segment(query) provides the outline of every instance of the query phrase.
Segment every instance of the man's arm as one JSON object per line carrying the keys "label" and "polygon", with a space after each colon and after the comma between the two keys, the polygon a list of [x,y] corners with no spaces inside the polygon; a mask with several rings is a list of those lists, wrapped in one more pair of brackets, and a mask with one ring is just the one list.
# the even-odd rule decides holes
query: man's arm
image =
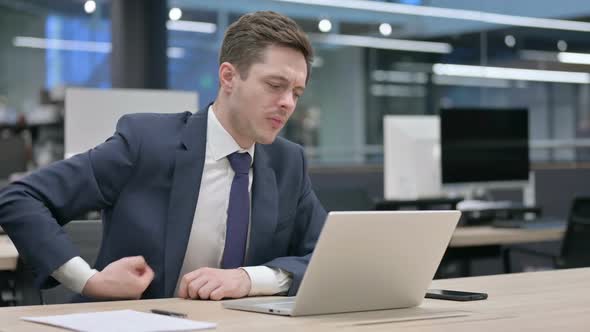
{"label": "man's arm", "polygon": [[79,256],[78,250],[60,226],[90,210],[100,210],[114,203],[121,189],[132,172],[140,144],[139,140],[133,136],[129,121],[124,117],[118,122],[116,134],[104,143],[89,151],[50,165],[12,184],[0,191],[0,224],[14,243],[23,259],[32,266],[36,276],[35,280],[37,285],[44,288],[53,286],[57,283],[50,275],[74,257]]}
{"label": "man's arm", "polygon": [[251,282],[251,288],[247,295],[248,296],[274,295],[286,293],[290,287],[292,282],[292,278],[290,274],[280,269],[270,268],[266,266],[250,266],[241,268],[246,271]]}
{"label": "man's arm", "polygon": [[201,268],[188,273],[182,277],[177,296],[181,298],[201,299],[220,300],[226,298],[241,298],[247,296],[274,295],[287,292],[291,284],[292,280],[290,274],[280,269],[276,269],[263,266],[253,266],[231,269]]}
{"label": "man's arm", "polygon": [[320,233],[325,221],[327,214],[313,191],[309,177],[307,173],[307,164],[303,152],[302,147],[300,150],[302,162],[303,180],[302,189],[298,199],[294,222],[295,226],[294,232],[291,241],[291,248],[290,256],[283,257],[279,257],[268,262],[262,265],[269,267],[282,270],[290,274],[292,278],[292,283],[288,291],[288,296],[293,296],[296,294],[314,249]]}
{"label": "man's arm", "polygon": [[76,256],[55,270],[51,275],[55,279],[61,284],[74,292],[81,294],[88,280],[98,272],[97,270],[91,268],[87,262],[79,256]]}

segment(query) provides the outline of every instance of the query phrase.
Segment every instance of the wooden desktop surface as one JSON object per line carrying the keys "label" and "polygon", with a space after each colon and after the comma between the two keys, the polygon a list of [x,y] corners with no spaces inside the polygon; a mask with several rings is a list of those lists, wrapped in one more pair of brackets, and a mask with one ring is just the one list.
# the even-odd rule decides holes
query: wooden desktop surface
{"label": "wooden desktop surface", "polygon": [[[37,306],[0,308],[0,331],[63,331],[57,328],[22,321],[18,317],[129,309],[145,311],[155,308],[187,313],[189,319],[216,322],[218,331],[442,331],[465,332],[508,331],[588,331],[590,312],[590,268],[576,269],[440,280],[433,281],[431,288],[454,289],[489,293],[489,298],[483,301],[459,302],[425,299],[422,305],[418,308],[300,317],[293,318],[223,309],[220,302],[171,299]],[[468,312],[469,316],[392,322],[392,318],[419,313],[427,310],[437,312]]]}
{"label": "wooden desktop surface", "polygon": [[[453,248],[462,247],[494,245],[502,245],[519,244],[533,242],[558,241],[562,239],[565,231],[565,227],[561,227],[537,229],[519,229],[497,228],[489,226],[479,226],[475,227],[460,227],[456,229],[450,242],[449,246]],[[0,235],[0,271],[15,270],[17,265],[18,253],[7,235]]]}

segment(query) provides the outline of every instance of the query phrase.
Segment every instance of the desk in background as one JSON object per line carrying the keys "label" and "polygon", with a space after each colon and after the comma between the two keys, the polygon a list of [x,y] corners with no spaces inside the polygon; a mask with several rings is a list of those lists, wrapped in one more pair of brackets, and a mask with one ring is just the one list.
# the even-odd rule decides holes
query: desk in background
{"label": "desk in background", "polygon": [[[21,321],[18,317],[129,309],[144,311],[157,308],[187,313],[189,319],[214,322],[218,323],[217,331],[393,331],[452,331],[456,332],[517,331],[586,331],[590,309],[590,268],[454,279],[434,280],[430,288],[443,288],[489,293],[488,301],[460,302],[425,299],[420,308],[364,312],[291,318],[223,309],[219,302],[170,299],[39,306],[0,308],[0,331],[64,331],[56,328]],[[445,311],[469,311],[470,316],[388,323],[387,321],[404,311],[413,312],[425,309]]]}
{"label": "desk in background", "polygon": [[[521,244],[533,242],[558,241],[562,239],[565,231],[565,227],[559,227],[539,229],[517,229],[495,228],[487,226],[480,226],[478,227],[458,227],[455,231],[449,245],[450,248],[463,248],[494,245],[500,245]],[[17,265],[18,253],[7,235],[0,235],[0,271],[10,270],[15,271]]]}
{"label": "desk in background", "polygon": [[15,305],[17,302],[17,290],[16,288],[18,276],[17,270],[18,262],[18,252],[7,235],[0,235],[0,307],[8,305]]}
{"label": "desk in background", "polygon": [[[498,257],[502,255],[501,246],[506,245],[521,244],[535,242],[559,241],[563,236],[566,227],[561,227],[541,229],[515,229],[495,228],[487,226],[479,227],[460,227],[456,229],[450,242],[449,247],[445,256],[445,260],[461,260],[461,276],[470,276],[470,260],[475,256],[492,257]],[[7,235],[0,235],[0,285],[0,289],[7,286],[1,284],[14,284],[15,279],[24,279],[28,276],[26,271],[17,271],[18,265],[18,253]],[[11,289],[12,293],[23,293],[23,302],[29,304],[38,302],[26,302],[37,297],[32,293],[37,290],[28,289],[27,282],[22,281],[23,286],[18,289]],[[79,222],[79,226],[93,226],[91,229],[94,234],[99,234],[94,224],[100,226],[99,221],[93,223]],[[82,237],[79,230],[74,234],[74,239]],[[58,296],[47,294],[58,299],[54,303],[62,298]],[[509,260],[504,259],[504,265],[508,264]],[[93,245],[99,246],[98,239]],[[6,303],[13,304],[16,302],[4,301]],[[94,259],[87,255],[89,261]],[[505,271],[510,271],[505,267]],[[76,244],[81,245],[81,242]]]}
{"label": "desk in background", "polygon": [[521,244],[535,242],[560,241],[564,236],[566,224],[560,227],[540,228],[496,228],[488,226],[458,227],[455,231],[449,245],[452,248],[459,248],[494,245],[504,245]]}
{"label": "desk in background", "polygon": [[15,271],[17,267],[18,253],[16,249],[11,241],[7,235],[0,235],[0,271]]}
{"label": "desk in background", "polygon": [[[561,226],[555,226],[544,228],[497,228],[489,226],[479,226],[459,227],[456,229],[450,242],[441,266],[448,262],[458,261],[461,263],[459,269],[459,276],[471,276],[471,262],[473,259],[492,258],[501,258],[504,274],[512,271],[506,248],[511,245],[518,245],[530,243],[549,242],[562,241],[567,226],[564,224]],[[437,277],[443,278],[450,277],[443,272],[437,273]]]}

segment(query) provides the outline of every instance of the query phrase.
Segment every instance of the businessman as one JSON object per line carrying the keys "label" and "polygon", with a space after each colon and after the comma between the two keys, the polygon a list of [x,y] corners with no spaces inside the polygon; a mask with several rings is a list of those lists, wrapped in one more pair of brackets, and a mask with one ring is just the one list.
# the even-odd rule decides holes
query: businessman
{"label": "businessman", "polygon": [[[248,296],[296,293],[326,217],[326,213],[311,188],[302,147],[276,136],[295,109],[309,79],[312,49],[307,36],[291,19],[273,12],[257,12],[244,15],[229,27],[225,34],[219,57],[219,90],[216,100],[206,108],[196,113],[126,115],[119,120],[115,134],[104,143],[88,151],[42,169],[0,191],[0,223],[13,241],[22,257],[34,268],[38,285],[45,288],[61,283],[89,299],[128,299],[173,297],[215,300]],[[61,226],[87,210],[102,210],[103,239],[94,270],[82,259]]]}

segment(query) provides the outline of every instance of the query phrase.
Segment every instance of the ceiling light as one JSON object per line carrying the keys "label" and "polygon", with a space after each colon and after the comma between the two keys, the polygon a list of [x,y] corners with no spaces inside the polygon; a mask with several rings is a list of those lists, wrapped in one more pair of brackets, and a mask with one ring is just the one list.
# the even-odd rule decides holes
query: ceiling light
{"label": "ceiling light", "polygon": [[332,29],[332,25],[330,21],[327,19],[323,19],[318,23],[318,27],[321,32],[328,32]]}
{"label": "ceiling light", "polygon": [[169,11],[169,19],[173,21],[178,21],[182,17],[182,13],[181,9],[174,7],[176,8],[171,8]]}
{"label": "ceiling light", "polygon": [[391,35],[392,31],[392,28],[390,24],[386,23],[381,23],[379,27],[379,31],[383,36],[387,36]]}
{"label": "ceiling light", "polygon": [[174,47],[170,47],[168,48],[167,49],[167,56],[170,58],[177,59],[182,58],[185,56],[185,52],[186,53],[184,48]]}
{"label": "ceiling light", "polygon": [[24,47],[44,49],[51,49],[75,51],[84,51],[102,53],[109,53],[111,50],[111,44],[107,42],[75,41],[77,40],[46,39],[42,38],[16,36],[13,41],[13,45],[17,47]]}
{"label": "ceiling light", "polygon": [[510,35],[506,35],[504,39],[505,44],[509,47],[512,48],[516,45],[516,40],[514,36]]}
{"label": "ceiling light", "polygon": [[217,25],[214,23],[194,21],[187,21],[179,20],[175,21],[169,20],[166,25],[168,30],[182,31],[204,33],[215,33],[217,29]]}
{"label": "ceiling light", "polygon": [[[81,51],[99,53],[110,53],[112,49],[111,43],[107,42],[101,42],[55,39],[48,39],[32,37],[17,36],[13,40],[13,46],[40,49],[48,49],[66,51]],[[167,49],[167,55],[172,58],[180,58],[184,57],[186,52],[183,48],[171,47]]]}
{"label": "ceiling light", "polygon": [[560,52],[557,56],[559,62],[565,63],[578,64],[590,65],[590,54],[584,53],[561,52]]}
{"label": "ceiling light", "polygon": [[93,13],[96,9],[96,2],[91,0],[89,0],[84,3],[84,11],[89,14]]}
{"label": "ceiling light", "polygon": [[372,48],[405,51],[432,53],[442,53],[444,54],[452,52],[452,46],[447,43],[407,40],[384,38],[360,36],[336,34],[318,34],[310,33],[309,35],[313,42],[344,46],[350,46]]}
{"label": "ceiling light", "polygon": [[445,64],[434,64],[432,68],[434,74],[447,76],[474,77],[497,79],[522,80],[527,81],[552,82],[582,84],[590,84],[590,74],[582,72],[554,71],[545,70],[523,69],[516,68],[494,67],[465,65]]}

